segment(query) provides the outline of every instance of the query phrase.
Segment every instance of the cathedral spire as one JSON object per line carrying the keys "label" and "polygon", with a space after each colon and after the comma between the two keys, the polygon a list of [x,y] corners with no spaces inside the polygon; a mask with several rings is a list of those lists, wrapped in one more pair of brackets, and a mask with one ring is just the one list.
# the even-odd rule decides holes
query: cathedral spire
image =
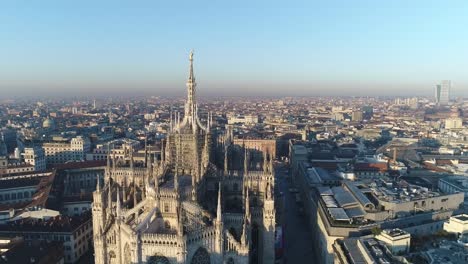
{"label": "cathedral spire", "polygon": [[144,200],[146,196],[147,188],[152,177],[152,164],[151,157],[146,151],[145,155],[146,163],[146,172],[143,178],[143,187],[142,196],[142,200]]}
{"label": "cathedral spire", "polygon": [[180,116],[180,112],[178,110],[177,115],[177,128],[181,127],[180,126],[181,120]]}
{"label": "cathedral spire", "polygon": [[[154,170],[152,175],[154,179],[154,187],[156,198],[156,205],[159,206],[159,200],[160,194],[159,185],[158,172],[154,172]],[[157,164],[157,163],[155,160],[155,163],[153,164]],[[154,159],[156,160],[158,159]],[[149,179],[148,180],[149,182]]]}
{"label": "cathedral spire", "polygon": [[191,177],[192,185],[192,201],[195,201],[196,203],[197,199],[197,194],[196,190],[197,186],[196,185],[196,181],[195,176],[193,176]]}
{"label": "cathedral spire", "polygon": [[108,191],[108,199],[107,206],[109,214],[111,214],[112,210],[112,184],[111,180],[109,180]]}
{"label": "cathedral spire", "polygon": [[112,160],[112,173],[111,175],[115,173],[116,167],[116,154],[114,150]]}
{"label": "cathedral spire", "polygon": [[136,206],[137,202],[137,191],[136,186],[137,184],[135,176],[134,165],[133,148],[133,146],[131,146],[130,149],[130,168],[133,184],[133,198],[134,206]]}
{"label": "cathedral spire", "polygon": [[244,202],[245,204],[245,216],[248,217],[250,216],[250,204],[249,191],[247,188],[246,193],[246,197]]}
{"label": "cathedral spire", "polygon": [[222,206],[221,202],[222,204],[221,196],[222,186],[220,181],[219,185],[218,198],[217,210],[217,214],[216,221],[219,223],[221,223],[222,219],[221,221],[222,215]]}
{"label": "cathedral spire", "polygon": [[178,138],[177,139],[177,145],[178,145],[176,153],[176,161],[174,175],[174,188],[178,195],[179,187],[179,180],[178,182],[179,174],[179,164],[181,161],[181,147],[182,149],[181,141],[180,137]]}
{"label": "cathedral spire", "polygon": [[170,127],[169,125],[170,128],[171,133],[173,129],[173,118],[172,109],[171,107],[170,116]]}
{"label": "cathedral spire", "polygon": [[186,118],[191,118],[192,120],[191,121],[193,122],[194,113],[195,109],[194,110],[195,102],[195,89],[196,85],[194,73],[193,68],[193,49],[190,53],[189,58],[190,63],[189,72],[189,76],[186,84],[187,86],[187,102],[186,106],[185,113]]}
{"label": "cathedral spire", "polygon": [[265,189],[265,199],[268,200],[272,200],[273,194],[273,190],[272,190],[270,182],[268,182]]}
{"label": "cathedral spire", "polygon": [[182,212],[182,208],[180,204],[179,204],[177,208],[177,221],[178,223],[177,228],[177,232],[179,236],[182,236],[183,234],[183,225]]}
{"label": "cathedral spire", "polygon": [[203,172],[200,173],[199,177],[201,177],[201,175],[204,175],[208,166],[210,159],[209,139],[209,133],[206,133],[205,136],[203,153],[202,162],[202,168]]}
{"label": "cathedral spire", "polygon": [[165,158],[165,152],[164,143],[164,139],[162,139],[161,142],[161,154],[160,152],[161,160],[161,166],[163,165]]}
{"label": "cathedral spire", "polygon": [[121,188],[117,187],[117,194],[116,209],[116,214],[118,218],[120,218],[121,212],[120,194],[120,189]]}
{"label": "cathedral spire", "polygon": [[244,216],[243,224],[242,229],[241,240],[241,244],[245,246],[247,243],[247,216]]}
{"label": "cathedral spire", "polygon": [[221,181],[219,184],[218,199],[217,210],[215,226],[216,228],[215,244],[214,251],[222,255],[223,247],[223,229],[222,208],[222,201],[221,197],[222,187]]}
{"label": "cathedral spire", "polygon": [[179,183],[178,178],[179,178],[177,170],[176,170],[174,174],[174,188],[177,193],[179,188]]}
{"label": "cathedral spire", "polygon": [[270,158],[269,169],[271,174],[273,174],[274,170],[273,156],[274,155],[270,154]]}
{"label": "cathedral spire", "polygon": [[99,194],[100,190],[100,177],[98,172],[97,177],[97,181],[96,190]]}
{"label": "cathedral spire", "polygon": [[144,142],[145,146],[145,166],[148,166],[148,147],[147,143],[148,137],[146,134],[145,139],[145,144]]}
{"label": "cathedral spire", "polygon": [[110,178],[110,158],[111,154],[110,151],[111,153],[110,148],[110,144],[108,144],[107,147],[107,163],[106,168],[107,178]]}

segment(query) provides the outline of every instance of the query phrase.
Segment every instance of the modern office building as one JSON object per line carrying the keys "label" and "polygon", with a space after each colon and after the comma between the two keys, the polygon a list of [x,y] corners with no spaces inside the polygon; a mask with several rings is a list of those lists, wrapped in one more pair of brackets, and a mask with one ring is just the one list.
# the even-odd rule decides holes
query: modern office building
{"label": "modern office building", "polygon": [[450,96],[451,83],[452,82],[448,80],[444,80],[440,82],[442,83],[436,85],[436,93],[435,95],[436,99],[436,103],[440,105],[448,105]]}

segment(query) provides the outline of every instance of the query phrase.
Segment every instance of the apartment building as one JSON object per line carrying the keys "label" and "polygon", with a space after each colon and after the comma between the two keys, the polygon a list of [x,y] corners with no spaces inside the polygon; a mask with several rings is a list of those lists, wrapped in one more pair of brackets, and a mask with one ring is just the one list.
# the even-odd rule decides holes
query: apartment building
{"label": "apartment building", "polygon": [[88,138],[78,136],[69,140],[67,139],[59,139],[55,141],[42,144],[45,152],[46,160],[47,164],[57,164],[64,163],[70,161],[80,161],[85,160],[86,154],[90,152],[91,148],[91,144]]}
{"label": "apartment building", "polygon": [[40,147],[33,147],[31,148],[25,148],[23,154],[24,162],[33,166],[35,171],[44,171],[46,168],[46,158],[44,149]]}

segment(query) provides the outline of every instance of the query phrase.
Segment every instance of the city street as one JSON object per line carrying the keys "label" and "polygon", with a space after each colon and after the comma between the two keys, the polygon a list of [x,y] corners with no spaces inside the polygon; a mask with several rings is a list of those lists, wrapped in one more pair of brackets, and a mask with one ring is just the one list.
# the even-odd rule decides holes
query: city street
{"label": "city street", "polygon": [[313,252],[312,235],[306,223],[306,221],[303,217],[299,215],[298,208],[294,198],[294,194],[290,193],[289,190],[290,184],[286,178],[286,171],[280,168],[277,172],[277,183],[279,187],[279,191],[282,192],[284,201],[283,221],[285,245],[283,263],[300,264],[316,263],[316,259],[315,252]]}

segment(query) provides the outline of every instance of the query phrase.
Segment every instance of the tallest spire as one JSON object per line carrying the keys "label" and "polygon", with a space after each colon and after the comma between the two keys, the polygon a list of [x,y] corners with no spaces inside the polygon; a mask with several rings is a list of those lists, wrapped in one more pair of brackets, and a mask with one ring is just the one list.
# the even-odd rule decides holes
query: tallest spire
{"label": "tallest spire", "polygon": [[187,81],[187,97],[186,116],[192,116],[194,112],[195,98],[195,89],[196,85],[195,78],[193,70],[193,49],[190,53],[189,58],[190,64],[189,73],[189,77]]}
{"label": "tallest spire", "polygon": [[195,83],[195,79],[193,71],[193,51],[192,49],[189,55],[190,66],[189,75],[189,83],[190,81],[194,83]]}

